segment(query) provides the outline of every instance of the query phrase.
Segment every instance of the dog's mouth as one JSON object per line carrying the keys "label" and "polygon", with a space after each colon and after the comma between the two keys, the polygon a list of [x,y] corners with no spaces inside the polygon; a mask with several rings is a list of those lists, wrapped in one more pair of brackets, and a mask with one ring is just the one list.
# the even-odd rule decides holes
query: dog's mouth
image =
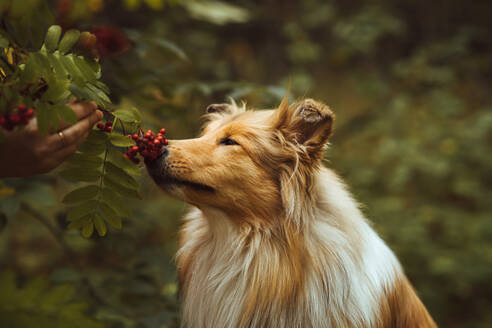
{"label": "dog's mouth", "polygon": [[163,186],[168,185],[180,186],[184,186],[192,188],[192,189],[204,192],[215,192],[215,189],[213,187],[200,183],[182,179],[170,176],[163,176],[165,177],[161,177],[156,181],[159,185]]}

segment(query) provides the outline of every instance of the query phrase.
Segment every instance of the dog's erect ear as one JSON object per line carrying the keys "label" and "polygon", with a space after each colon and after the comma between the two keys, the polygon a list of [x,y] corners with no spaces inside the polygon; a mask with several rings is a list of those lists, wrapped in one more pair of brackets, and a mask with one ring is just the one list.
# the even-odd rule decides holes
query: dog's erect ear
{"label": "dog's erect ear", "polygon": [[282,132],[287,140],[293,141],[301,145],[305,146],[309,153],[321,150],[328,140],[332,133],[335,116],[328,106],[312,99],[306,99],[295,103],[289,106],[286,97],[275,112],[275,127]]}

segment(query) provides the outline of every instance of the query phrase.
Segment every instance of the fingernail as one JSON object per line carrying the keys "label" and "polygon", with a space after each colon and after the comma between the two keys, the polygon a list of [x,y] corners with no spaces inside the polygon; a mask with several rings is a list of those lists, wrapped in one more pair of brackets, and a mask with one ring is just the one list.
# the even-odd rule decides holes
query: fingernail
{"label": "fingernail", "polygon": [[103,111],[97,110],[96,111],[98,118],[98,120],[101,120],[103,118],[104,114],[101,112]]}

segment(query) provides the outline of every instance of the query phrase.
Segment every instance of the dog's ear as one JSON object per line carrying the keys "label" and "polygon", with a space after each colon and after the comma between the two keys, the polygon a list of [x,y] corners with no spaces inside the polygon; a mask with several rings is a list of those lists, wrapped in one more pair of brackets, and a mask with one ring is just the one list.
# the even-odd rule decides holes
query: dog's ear
{"label": "dog's ear", "polygon": [[312,99],[306,99],[295,103],[289,106],[288,104],[287,97],[285,97],[279,107],[275,112],[274,123],[275,121],[275,128],[282,132],[282,133],[287,140],[294,142],[305,147],[308,152],[312,155],[317,152],[319,153],[327,142],[333,131],[333,125],[335,116],[328,106]]}

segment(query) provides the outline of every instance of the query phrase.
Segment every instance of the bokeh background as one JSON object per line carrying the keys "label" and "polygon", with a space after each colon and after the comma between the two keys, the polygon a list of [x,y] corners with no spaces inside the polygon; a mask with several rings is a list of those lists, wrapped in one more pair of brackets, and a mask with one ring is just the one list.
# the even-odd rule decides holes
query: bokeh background
{"label": "bokeh background", "polygon": [[[358,0],[239,0],[235,2],[170,0],[62,0],[49,2],[55,23],[94,32],[98,36],[104,82],[109,85],[116,107],[137,106],[143,113],[146,127],[155,128],[165,126],[171,139],[192,137],[199,132],[203,110],[210,103],[227,101],[228,97],[247,101],[249,106],[268,109],[277,105],[290,81],[294,98],[312,97],[328,103],[337,115],[335,132],[325,162],[345,179],[374,226],[400,258],[409,277],[427,307],[441,327],[492,327],[492,312],[492,26],[490,1]],[[72,186],[55,173],[28,179],[6,179],[0,182],[0,327],[124,327],[149,328],[178,327],[179,317],[174,257],[179,220],[187,205],[165,197],[143,173],[144,201],[133,202],[134,216],[125,220],[123,230],[86,240],[76,231],[66,231],[65,208],[59,200]],[[26,10],[34,10],[41,0],[24,0]]]}

